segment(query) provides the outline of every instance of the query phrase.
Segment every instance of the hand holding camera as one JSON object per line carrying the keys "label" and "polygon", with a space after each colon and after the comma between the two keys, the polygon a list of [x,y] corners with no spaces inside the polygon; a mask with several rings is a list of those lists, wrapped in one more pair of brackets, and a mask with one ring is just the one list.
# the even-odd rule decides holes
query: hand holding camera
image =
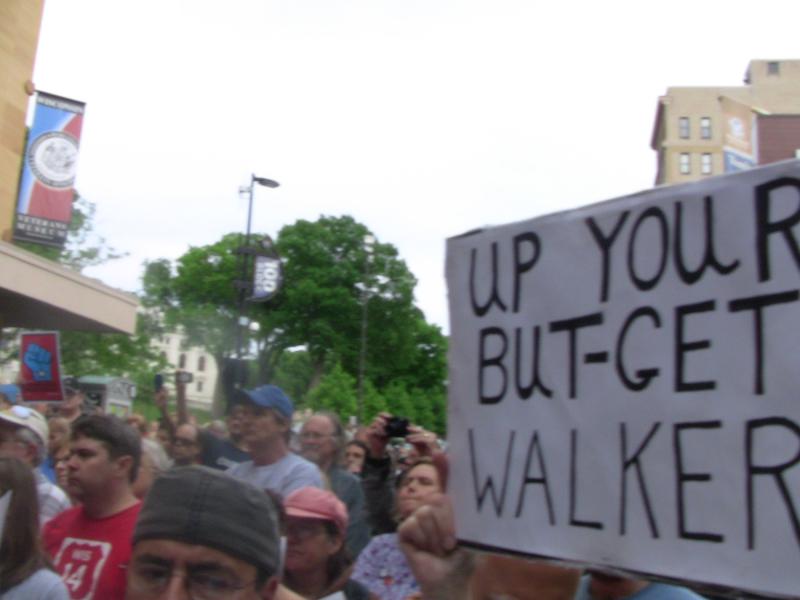
{"label": "hand holding camera", "polygon": [[415,426],[411,426],[409,433],[405,438],[407,442],[415,447],[420,457],[433,457],[440,449],[437,437],[435,433],[427,431],[420,427]]}
{"label": "hand holding camera", "polygon": [[386,454],[386,447],[391,439],[402,438],[411,444],[415,446],[420,456],[432,456],[439,448],[436,435],[410,423],[408,419],[386,413],[379,413],[368,428],[367,438],[371,458],[384,458]]}

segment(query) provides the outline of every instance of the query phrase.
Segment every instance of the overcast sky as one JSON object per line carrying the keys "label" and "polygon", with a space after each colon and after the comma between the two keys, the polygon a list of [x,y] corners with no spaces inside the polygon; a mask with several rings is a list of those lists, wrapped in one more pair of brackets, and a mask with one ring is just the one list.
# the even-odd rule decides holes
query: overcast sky
{"label": "overcast sky", "polygon": [[671,85],[740,85],[750,58],[799,58],[797,31],[800,2],[766,0],[746,6],[719,0],[543,2],[527,0],[46,0],[34,79],[37,89],[87,102],[77,181],[79,192],[97,205],[97,229],[115,247],[130,256],[86,273],[122,290],[139,290],[143,260],[178,257],[191,246],[205,245],[245,227],[247,203],[236,193],[252,173],[280,181],[280,189],[256,189],[253,230],[272,234],[298,219],[348,214],[369,227],[381,242],[394,244],[419,281],[415,298],[429,320],[448,330],[444,261],[445,238],[476,227],[516,221],[650,188],[655,177],[655,154],[649,146],[657,99]]}

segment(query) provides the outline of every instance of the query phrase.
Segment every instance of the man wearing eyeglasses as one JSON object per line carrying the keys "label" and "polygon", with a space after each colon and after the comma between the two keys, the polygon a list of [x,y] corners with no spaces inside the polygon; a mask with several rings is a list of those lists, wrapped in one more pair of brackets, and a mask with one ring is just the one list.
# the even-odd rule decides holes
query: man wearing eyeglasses
{"label": "man wearing eyeglasses", "polygon": [[336,414],[328,412],[320,412],[313,415],[304,423],[300,433],[301,453],[305,458],[314,463],[326,474],[331,486],[331,490],[346,506],[349,519],[345,540],[345,545],[354,559],[370,540],[370,533],[365,514],[365,497],[359,479],[342,467],[342,455],[346,441],[346,436],[343,425]]}
{"label": "man wearing eyeglasses", "polygon": [[128,571],[127,600],[161,600],[181,598],[196,600],[277,600],[280,547],[277,510],[272,500],[258,488],[210,468],[196,466],[174,469],[157,479],[144,502],[132,537],[133,552]]}
{"label": "man wearing eyeglasses", "polygon": [[40,522],[42,525],[64,510],[70,508],[70,502],[66,494],[60,488],[49,481],[37,468],[47,456],[47,443],[49,436],[49,428],[46,420],[40,413],[26,406],[16,405],[0,412],[0,456],[18,458],[32,469],[36,480]]}
{"label": "man wearing eyeglasses", "polygon": [[198,428],[192,424],[186,423],[176,428],[172,443],[172,457],[176,466],[189,466],[201,463],[200,462],[201,449],[198,434]]}
{"label": "man wearing eyeglasses", "polygon": [[233,466],[225,472],[236,478],[246,481],[259,488],[271,490],[284,498],[293,491],[307,486],[323,487],[321,474],[316,465],[289,450],[288,440],[294,407],[292,402],[279,387],[272,385],[266,385],[250,390],[243,390],[239,392],[238,400],[243,407],[243,439],[251,459]]}

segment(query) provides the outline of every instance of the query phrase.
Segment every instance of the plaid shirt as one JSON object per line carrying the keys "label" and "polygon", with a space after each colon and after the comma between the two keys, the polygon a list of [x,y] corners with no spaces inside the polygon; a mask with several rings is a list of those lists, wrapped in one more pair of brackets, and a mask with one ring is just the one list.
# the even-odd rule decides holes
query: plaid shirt
{"label": "plaid shirt", "polygon": [[37,490],[39,502],[39,513],[40,525],[44,525],[48,521],[64,510],[71,507],[71,503],[64,491],[60,488],[49,481],[38,469],[34,469],[36,480]]}

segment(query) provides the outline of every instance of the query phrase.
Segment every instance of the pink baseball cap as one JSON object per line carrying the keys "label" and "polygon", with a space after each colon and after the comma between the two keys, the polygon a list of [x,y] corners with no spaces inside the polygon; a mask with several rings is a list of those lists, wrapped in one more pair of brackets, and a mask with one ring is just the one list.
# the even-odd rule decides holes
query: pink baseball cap
{"label": "pink baseball cap", "polygon": [[284,507],[286,516],[331,521],[335,524],[340,533],[344,534],[348,524],[348,515],[346,507],[332,492],[314,487],[304,487],[289,494],[284,501]]}

